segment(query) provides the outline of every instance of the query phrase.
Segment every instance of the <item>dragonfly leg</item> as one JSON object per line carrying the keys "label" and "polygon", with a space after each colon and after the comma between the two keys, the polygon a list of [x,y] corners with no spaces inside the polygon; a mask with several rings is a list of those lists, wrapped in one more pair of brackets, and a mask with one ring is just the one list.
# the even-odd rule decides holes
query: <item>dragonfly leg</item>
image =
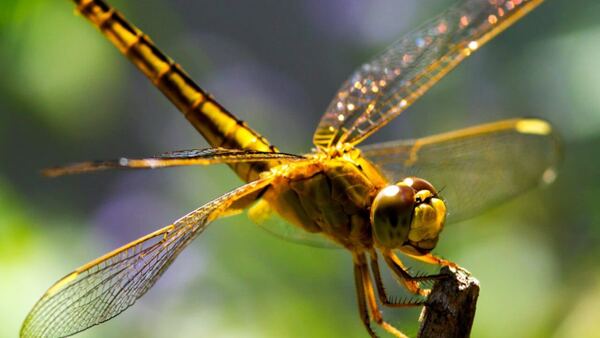
{"label": "dragonfly leg", "polygon": [[373,330],[370,323],[370,318],[368,312],[365,296],[364,283],[363,281],[361,268],[359,264],[355,263],[354,266],[354,272],[355,282],[357,297],[358,307],[360,318],[364,325],[370,336],[376,338],[377,336]]}
{"label": "dragonfly leg", "polygon": [[408,307],[421,306],[426,303],[422,301],[401,301],[393,300],[388,296],[382,281],[380,270],[378,262],[378,257],[376,251],[372,250],[370,253],[370,264],[374,279],[379,299],[382,305],[389,307],[399,308],[404,307]]}
{"label": "dragonfly leg", "polygon": [[470,272],[464,268],[453,262],[436,256],[430,253],[429,254],[421,255],[416,255],[406,254],[410,257],[423,262],[426,263],[434,265],[445,266],[459,270],[463,271],[470,275]]}
{"label": "dragonfly leg", "polygon": [[379,326],[394,336],[401,338],[409,338],[393,326],[385,321],[379,309],[369,272],[367,262],[364,253],[354,253],[354,273],[359,310],[359,313],[362,321],[371,337],[377,337],[370,324],[371,320],[372,320]]}
{"label": "dragonfly leg", "polygon": [[444,274],[438,274],[422,276],[412,276],[408,271],[400,259],[390,250],[385,250],[382,254],[387,265],[398,278],[401,283],[412,293],[423,296],[428,296],[431,290],[422,288],[421,287],[419,282],[442,279],[448,277]]}

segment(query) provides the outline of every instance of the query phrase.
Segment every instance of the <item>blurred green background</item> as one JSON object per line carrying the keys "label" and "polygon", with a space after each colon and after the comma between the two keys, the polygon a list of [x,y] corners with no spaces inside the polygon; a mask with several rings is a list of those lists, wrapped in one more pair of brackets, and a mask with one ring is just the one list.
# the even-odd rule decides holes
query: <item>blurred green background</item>
{"label": "blurred green background", "polygon": [[[134,172],[109,172],[49,180],[38,175],[41,168],[80,160],[152,155],[170,150],[206,147],[206,143],[174,108],[89,24],[74,14],[70,1],[38,0],[0,2],[0,205],[0,337],[14,337],[31,306],[54,281],[83,263],[155,229],[241,183],[225,166]],[[470,221],[446,227],[436,252],[465,266],[482,282],[473,337],[600,337],[600,68],[600,2],[594,0],[548,1],[469,59],[393,123],[379,132],[371,141],[415,137],[509,117],[535,116],[551,120],[563,135],[565,159],[555,185],[530,192]],[[114,0],[114,4],[149,35],[208,91],[285,152],[309,152],[312,132],[331,97],[352,70],[401,35],[449,5],[452,1],[341,1],[216,1],[150,0],[126,2]],[[343,250],[317,249],[280,240],[256,227],[243,215],[216,222],[180,256],[156,286],[130,310],[105,324],[84,332],[81,337],[366,337],[356,311],[351,259]],[[385,311],[385,315],[405,332],[415,335],[419,311]]]}

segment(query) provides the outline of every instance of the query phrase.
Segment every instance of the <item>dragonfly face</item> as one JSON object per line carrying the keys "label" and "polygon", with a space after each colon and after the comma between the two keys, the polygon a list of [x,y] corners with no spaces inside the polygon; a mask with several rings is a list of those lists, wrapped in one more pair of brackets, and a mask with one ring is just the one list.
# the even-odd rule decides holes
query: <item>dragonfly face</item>
{"label": "dragonfly face", "polygon": [[[398,41],[380,55],[358,69],[342,86],[327,109],[313,135],[316,152],[304,156],[282,153],[262,136],[237,118],[197,85],[180,66],[160,51],[149,38],[103,0],[73,0],[78,10],[167,97],[212,146],[208,149],[171,152],[150,158],[87,162],[46,170],[48,177],[116,168],[135,169],[191,165],[227,164],[247,183],[217,198],[158,230],[129,243],[76,269],[49,288],[27,316],[21,330],[21,337],[61,337],[71,335],[111,319],[129,307],[149,290],[182,250],[189,244],[215,219],[250,209],[249,216],[260,225],[286,238],[334,240],[352,254],[360,318],[370,336],[376,337],[372,322],[396,337],[406,336],[382,318],[379,306],[399,307],[424,305],[423,298],[400,303],[390,300],[382,283],[378,260],[381,255],[392,273],[408,291],[418,297],[429,294],[418,282],[428,278],[411,276],[394,250],[398,250],[427,263],[454,267],[458,265],[431,254],[445,225],[478,213],[543,182],[548,184],[555,176],[555,166],[559,157],[557,139],[549,123],[538,119],[511,119],[412,140],[403,140],[358,147],[360,143],[397,116],[446,74],[486,42],[540,4],[543,0],[461,0],[437,17]],[[275,214],[285,218],[284,223],[270,221]],[[443,200],[435,187],[444,187]]]}
{"label": "dragonfly face", "polygon": [[411,253],[424,254],[429,253],[437,243],[439,235],[443,228],[446,216],[446,207],[443,201],[437,195],[435,188],[428,182],[422,179],[414,177],[409,177],[402,181],[386,187],[379,192],[373,202],[371,209],[371,224],[374,237],[377,244],[386,249],[399,249],[403,248]]}

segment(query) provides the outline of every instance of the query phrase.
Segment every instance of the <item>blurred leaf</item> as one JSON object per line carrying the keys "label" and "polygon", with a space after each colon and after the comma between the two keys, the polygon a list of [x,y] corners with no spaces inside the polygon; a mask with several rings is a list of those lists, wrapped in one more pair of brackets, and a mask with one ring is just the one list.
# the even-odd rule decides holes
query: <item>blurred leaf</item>
{"label": "blurred leaf", "polygon": [[[592,289],[581,293],[574,306],[566,311],[567,315],[564,319],[555,333],[553,337],[579,337],[596,338],[600,337],[600,321],[598,321],[598,310],[600,307],[600,276],[595,277],[591,282]],[[582,283],[586,285],[589,283]]]}
{"label": "blurred leaf", "polygon": [[526,58],[519,69],[527,69],[530,75],[526,82],[522,82],[523,89],[539,107],[541,111],[532,113],[546,116],[557,125],[566,139],[573,140],[589,137],[600,133],[600,95],[598,95],[598,85],[600,81],[600,69],[597,64],[600,59],[600,44],[594,42],[600,41],[600,27],[588,30],[578,31],[541,42],[529,50]]}
{"label": "blurred leaf", "polygon": [[[72,5],[66,1],[38,1],[24,9],[23,2],[17,3],[11,12],[17,19],[10,20],[2,41],[12,47],[0,49],[0,59],[12,66],[6,69],[6,74],[0,81],[0,88],[13,94],[14,98],[27,105],[31,105],[31,110],[55,129],[67,133],[76,134],[78,130],[85,129],[91,132],[97,132],[113,123],[118,114],[115,108],[115,98],[119,95],[123,73],[118,53],[93,29],[83,24],[82,19],[73,15]],[[20,24],[21,12],[27,13],[26,26]]]}

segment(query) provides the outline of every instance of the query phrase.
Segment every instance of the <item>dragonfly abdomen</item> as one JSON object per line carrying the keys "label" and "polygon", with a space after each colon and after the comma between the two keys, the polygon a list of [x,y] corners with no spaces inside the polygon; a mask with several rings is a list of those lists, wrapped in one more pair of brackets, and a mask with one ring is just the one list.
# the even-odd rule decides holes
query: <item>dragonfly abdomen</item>
{"label": "dragonfly abdomen", "polygon": [[[199,131],[212,147],[223,147],[237,149],[278,152],[273,146],[261,135],[231,114],[193,81],[178,64],[161,52],[143,32],[125,20],[123,16],[113,8],[101,0],[73,0],[77,5],[77,10],[102,32],[117,49],[131,60],[134,65],[179,109],[195,128]],[[238,163],[231,166],[242,179],[249,181],[256,179],[259,173],[270,168],[270,163]]]}

